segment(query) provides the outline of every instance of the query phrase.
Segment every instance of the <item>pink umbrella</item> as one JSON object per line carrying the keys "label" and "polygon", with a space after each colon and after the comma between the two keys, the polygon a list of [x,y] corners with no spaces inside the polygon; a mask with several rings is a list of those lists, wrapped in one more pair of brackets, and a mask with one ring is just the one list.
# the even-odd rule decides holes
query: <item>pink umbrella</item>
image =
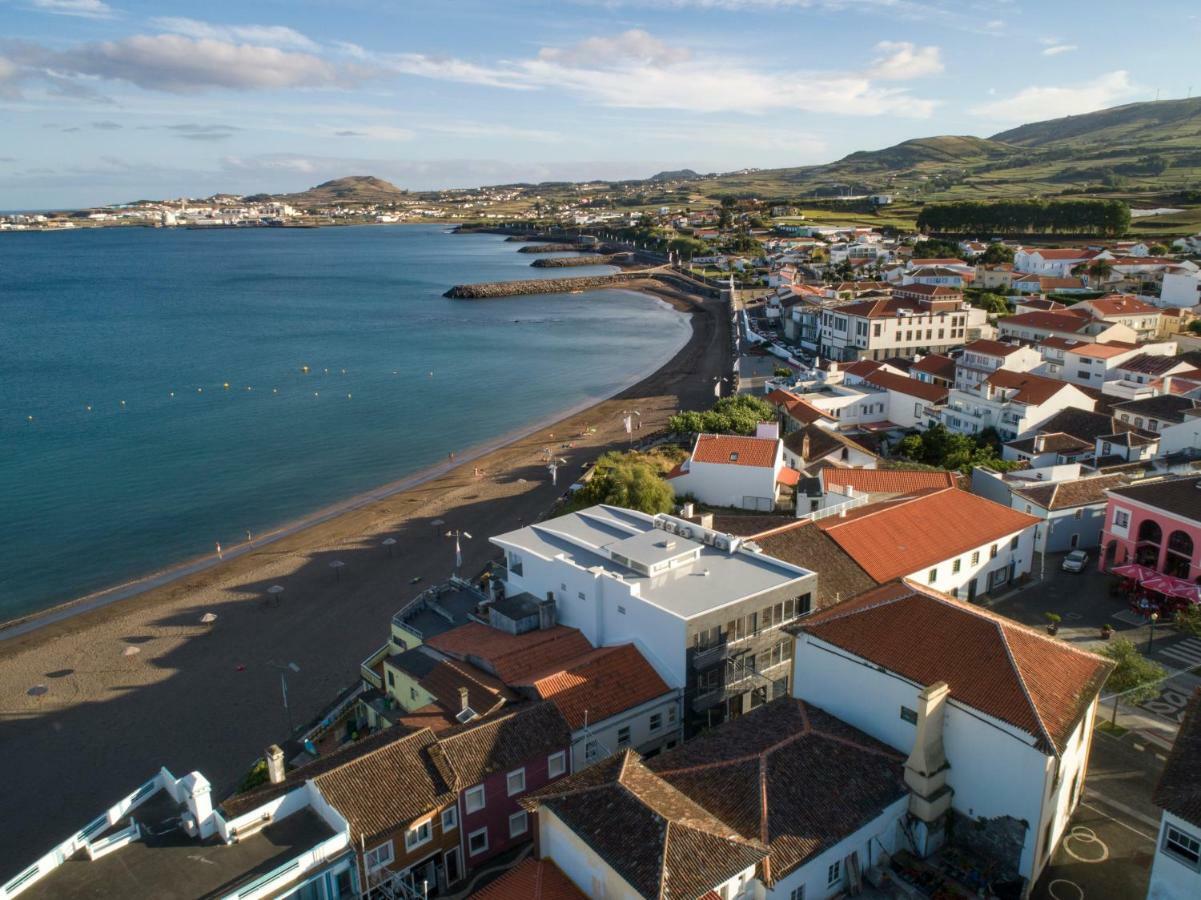
{"label": "pink umbrella", "polygon": [[1125,564],[1111,569],[1111,573],[1124,577],[1133,579],[1140,582],[1157,575],[1155,571],[1149,568],[1139,564]]}
{"label": "pink umbrella", "polygon": [[1167,576],[1157,574],[1147,578],[1139,583],[1142,588],[1167,595],[1176,595],[1175,587],[1173,582],[1178,580]]}

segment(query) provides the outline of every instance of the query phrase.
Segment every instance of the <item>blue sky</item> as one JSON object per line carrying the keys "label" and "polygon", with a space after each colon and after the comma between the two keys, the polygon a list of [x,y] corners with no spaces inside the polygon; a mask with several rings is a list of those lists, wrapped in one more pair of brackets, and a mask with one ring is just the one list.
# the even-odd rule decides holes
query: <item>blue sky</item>
{"label": "blue sky", "polygon": [[47,208],[210,193],[297,190],[344,174],[374,174],[415,189],[533,180],[644,177],[661,169],[688,167],[704,172],[825,162],[851,152],[932,134],[989,134],[1020,123],[1201,89],[1196,61],[1201,32],[1201,8],[1185,0],[1147,3],[1011,0],[417,0],[258,0],[179,3],[124,0],[0,0],[0,208]]}

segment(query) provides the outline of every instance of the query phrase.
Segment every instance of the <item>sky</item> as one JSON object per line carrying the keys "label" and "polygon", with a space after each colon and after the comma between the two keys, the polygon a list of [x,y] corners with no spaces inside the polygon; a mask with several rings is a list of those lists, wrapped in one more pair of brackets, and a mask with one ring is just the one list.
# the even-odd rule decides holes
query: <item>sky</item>
{"label": "sky", "polygon": [[702,173],[812,164],[933,134],[991,134],[1019,124],[1136,101],[1184,97],[1201,88],[1196,60],[1201,33],[1201,10],[1193,0],[1161,0],[1134,6],[1109,0],[380,0],[208,0],[203,4],[122,0],[0,0],[0,209],[50,209],[227,192],[293,192],[341,175],[372,174],[414,190],[524,181],[638,178],[666,169],[691,168]]}

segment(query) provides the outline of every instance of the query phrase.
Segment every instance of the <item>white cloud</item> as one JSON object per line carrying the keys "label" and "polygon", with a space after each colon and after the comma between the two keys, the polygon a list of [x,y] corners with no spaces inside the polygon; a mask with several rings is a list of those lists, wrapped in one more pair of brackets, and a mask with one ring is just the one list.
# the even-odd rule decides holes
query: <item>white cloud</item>
{"label": "white cloud", "polygon": [[1127,71],[1118,70],[1103,75],[1091,82],[1065,87],[1043,86],[1028,87],[1009,97],[977,106],[971,110],[973,114],[997,121],[1012,122],[1031,122],[1093,111],[1115,105],[1129,99],[1140,90],[1131,81]]}
{"label": "white cloud", "polygon": [[1054,56],[1077,50],[1079,46],[1072,44],[1053,44],[1046,47],[1042,51],[1042,55],[1047,56]]}
{"label": "white cloud", "polygon": [[941,73],[944,69],[940,48],[936,46],[919,47],[911,42],[881,41],[874,47],[878,54],[868,71],[869,76],[883,80],[903,80],[922,77]]}
{"label": "white cloud", "polygon": [[67,51],[58,52],[30,44],[15,45],[9,52],[26,66],[54,73],[124,81],[146,89],[179,93],[189,93],[213,87],[240,90],[335,86],[342,85],[365,73],[348,70],[312,54],[285,51],[272,47],[237,44],[211,39],[197,39],[171,34],[137,35],[114,41],[81,44]]}
{"label": "white cloud", "polygon": [[32,0],[32,7],[40,11],[53,14],[96,19],[111,18],[115,11],[107,4],[99,0]]}
{"label": "white cloud", "polygon": [[306,36],[290,27],[274,25],[217,25],[186,17],[159,17],[151,20],[151,24],[160,30],[196,39],[206,39],[229,42],[240,42],[263,46],[312,51],[317,50],[317,44]]}
{"label": "white cloud", "polygon": [[[566,48],[545,48],[531,59],[501,61],[489,66],[454,58],[438,58],[417,54],[374,54],[355,45],[340,45],[353,58],[407,75],[516,90],[566,90],[608,107],[686,110],[696,112],[767,112],[781,110],[802,110],[853,115],[896,115],[921,118],[930,117],[937,102],[912,96],[904,88],[878,87],[868,75],[843,72],[770,70],[719,57],[695,58],[689,49],[671,46],[640,30],[630,30],[615,36],[590,38]],[[927,74],[938,64],[937,49],[889,45],[892,59],[899,51],[915,58],[914,68]]]}
{"label": "white cloud", "polygon": [[566,48],[543,48],[539,53],[539,60],[565,65],[610,68],[632,63],[650,66],[666,66],[689,61],[692,57],[692,51],[686,48],[671,46],[640,29],[632,29],[612,37],[594,37],[586,39]]}
{"label": "white cloud", "polygon": [[388,125],[360,125],[338,128],[332,132],[334,136],[363,138],[368,140],[398,142],[404,142],[412,140],[416,135],[412,130]]}

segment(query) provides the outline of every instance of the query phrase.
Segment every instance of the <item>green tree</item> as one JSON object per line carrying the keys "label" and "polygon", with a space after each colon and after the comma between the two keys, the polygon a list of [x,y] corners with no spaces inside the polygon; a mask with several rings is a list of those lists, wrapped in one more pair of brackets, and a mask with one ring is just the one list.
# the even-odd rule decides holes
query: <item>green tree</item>
{"label": "green tree", "polygon": [[703,412],[687,411],[670,418],[668,424],[669,430],[677,434],[700,433],[739,434],[753,434],[759,422],[773,422],[777,420],[777,413],[773,406],[760,397],[748,393],[719,399],[711,409]]}
{"label": "green tree", "polygon": [[1008,314],[1009,310],[1008,304],[1004,296],[989,292],[984,292],[973,297],[969,298],[969,303],[974,307],[982,309],[991,314],[998,315],[1003,315]]}
{"label": "green tree", "polygon": [[981,263],[992,264],[1013,263],[1015,252],[1013,248],[999,242],[995,242],[990,244],[980,258]]}
{"label": "green tree", "polygon": [[1152,244],[1148,249],[1148,251],[1151,256],[1162,256],[1167,255],[1169,248],[1162,244]]}
{"label": "green tree", "polygon": [[708,247],[705,242],[695,238],[686,236],[678,236],[671,239],[668,243],[668,249],[675,251],[683,258],[688,258],[699,255],[707,255]]}
{"label": "green tree", "polygon": [[961,255],[958,245],[951,242],[935,239],[930,239],[916,242],[913,247],[913,257],[921,259],[942,258],[957,258]]}
{"label": "green tree", "polygon": [[1129,704],[1136,704],[1155,697],[1159,691],[1158,682],[1167,675],[1162,666],[1143,656],[1129,639],[1118,637],[1112,639],[1102,650],[1103,654],[1116,664],[1104,687],[1115,696],[1111,723],[1116,723],[1116,719],[1119,697]]}
{"label": "green tree", "polygon": [[662,478],[652,463],[616,453],[607,453],[598,460],[593,477],[575,494],[571,506],[577,509],[603,503],[653,514],[671,511],[674,506],[674,494],[670,485]]}

